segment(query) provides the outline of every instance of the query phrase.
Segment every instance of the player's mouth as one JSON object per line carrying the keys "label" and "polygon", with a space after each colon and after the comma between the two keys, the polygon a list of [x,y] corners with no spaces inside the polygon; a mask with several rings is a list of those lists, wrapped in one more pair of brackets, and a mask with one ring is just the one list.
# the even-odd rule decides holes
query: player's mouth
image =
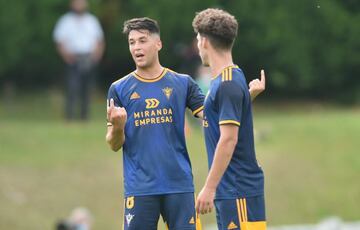
{"label": "player's mouth", "polygon": [[140,60],[144,58],[145,55],[140,53],[139,54],[135,54],[135,58],[136,60]]}

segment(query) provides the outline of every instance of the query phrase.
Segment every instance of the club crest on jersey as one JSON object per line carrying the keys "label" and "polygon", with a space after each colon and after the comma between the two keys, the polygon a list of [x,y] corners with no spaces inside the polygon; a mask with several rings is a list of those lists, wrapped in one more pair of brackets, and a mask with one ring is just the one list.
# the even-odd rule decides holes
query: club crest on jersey
{"label": "club crest on jersey", "polygon": [[128,228],[130,224],[134,216],[135,215],[133,215],[129,213],[124,217],[126,217],[126,221],[128,226]]}
{"label": "club crest on jersey", "polygon": [[168,99],[170,99],[170,97],[173,91],[173,88],[165,87],[167,88],[162,89],[163,92],[167,98]]}
{"label": "club crest on jersey", "polygon": [[135,99],[139,99],[140,97],[140,95],[136,92],[135,92],[131,94],[130,99],[131,100]]}

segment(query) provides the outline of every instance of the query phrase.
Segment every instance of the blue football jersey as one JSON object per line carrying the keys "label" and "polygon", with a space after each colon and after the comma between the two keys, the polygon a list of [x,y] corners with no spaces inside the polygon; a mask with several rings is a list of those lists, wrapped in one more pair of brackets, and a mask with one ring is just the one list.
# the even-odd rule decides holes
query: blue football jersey
{"label": "blue football jersey", "polygon": [[238,139],[232,158],[217,188],[216,195],[216,199],[232,199],[240,197],[246,197],[259,195],[263,194],[264,180],[263,173],[257,162],[255,154],[254,145],[251,100],[246,81],[242,71],[238,66],[231,66],[224,69],[220,75],[212,79],[209,91],[206,97],[204,107],[204,113],[205,117],[203,122],[209,167],[212,165],[216,147],[220,137],[220,125],[230,124],[239,126]]}
{"label": "blue football jersey", "polygon": [[113,83],[110,87],[108,94],[108,99],[113,98],[116,106],[124,107],[126,109],[128,118],[125,126],[125,142],[123,146],[124,182],[125,196],[134,196],[194,192],[193,179],[190,160],[185,142],[184,127],[186,107],[191,109],[194,115],[203,110],[204,96],[197,85],[190,76],[176,73],[164,67],[162,74],[156,78],[151,80],[145,79],[133,72],[129,74],[125,77]]}

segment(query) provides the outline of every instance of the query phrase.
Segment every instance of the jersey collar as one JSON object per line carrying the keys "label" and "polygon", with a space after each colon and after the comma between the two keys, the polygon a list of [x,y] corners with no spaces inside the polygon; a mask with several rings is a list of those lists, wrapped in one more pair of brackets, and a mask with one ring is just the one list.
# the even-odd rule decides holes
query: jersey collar
{"label": "jersey collar", "polygon": [[139,75],[134,71],[133,73],[134,77],[138,79],[140,81],[148,83],[155,82],[156,82],[160,80],[164,77],[167,72],[167,68],[163,68],[163,70],[159,76],[153,79],[148,79],[144,78]]}
{"label": "jersey collar", "polygon": [[222,70],[220,74],[216,76],[211,78],[211,80],[213,80],[217,78],[218,77],[223,75],[225,71],[229,70],[227,69],[239,68],[239,66],[237,65],[232,65],[227,67],[226,67]]}

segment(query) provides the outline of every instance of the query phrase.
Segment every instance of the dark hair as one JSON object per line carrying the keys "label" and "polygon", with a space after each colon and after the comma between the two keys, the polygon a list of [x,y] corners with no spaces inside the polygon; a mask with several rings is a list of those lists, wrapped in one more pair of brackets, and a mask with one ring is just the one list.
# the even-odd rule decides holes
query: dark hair
{"label": "dark hair", "polygon": [[129,35],[129,33],[133,30],[147,30],[152,34],[160,34],[160,29],[158,24],[156,20],[151,19],[147,17],[142,17],[144,18],[135,18],[128,20],[124,22],[123,31],[124,34]]}
{"label": "dark hair", "polygon": [[238,29],[238,23],[234,16],[223,10],[210,8],[197,13],[192,23],[195,33],[199,33],[202,37],[203,36],[207,37],[214,48],[223,49],[227,50],[232,48],[235,39],[237,35]]}

